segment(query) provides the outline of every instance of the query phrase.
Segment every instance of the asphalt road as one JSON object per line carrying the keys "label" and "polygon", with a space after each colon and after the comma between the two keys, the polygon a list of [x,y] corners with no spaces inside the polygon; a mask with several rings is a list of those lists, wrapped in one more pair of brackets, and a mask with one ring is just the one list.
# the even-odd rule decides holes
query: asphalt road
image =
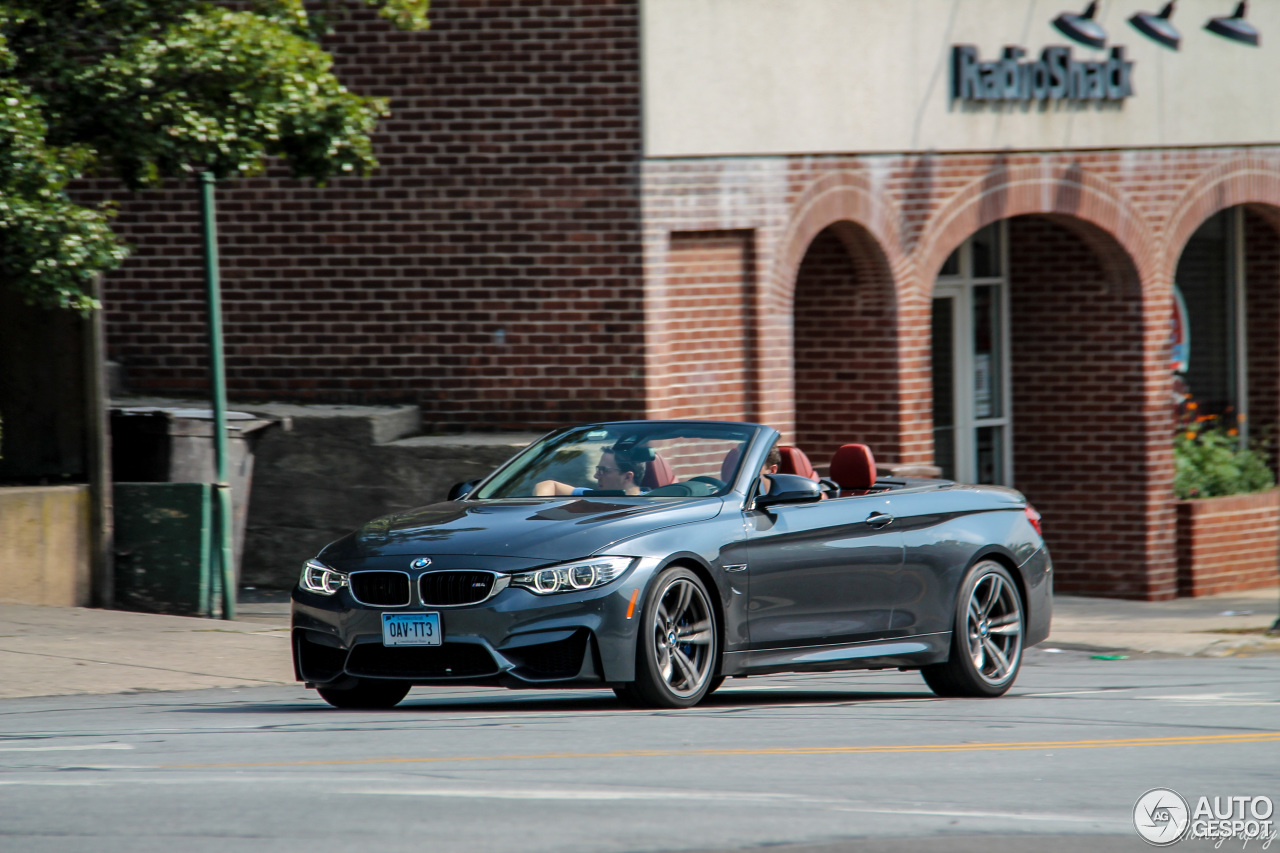
{"label": "asphalt road", "polygon": [[[743,850],[769,846],[771,853],[858,851],[1097,851],[1150,849],[1132,828],[1133,803],[1150,788],[1170,787],[1186,798],[1264,794],[1280,802],[1280,656],[1212,659],[1138,656],[1100,661],[1085,651],[1031,651],[1014,693],[997,701],[937,700],[913,673],[789,676],[730,681],[701,708],[676,712],[625,711],[607,693],[418,688],[393,712],[334,711],[302,688],[275,687],[0,700],[0,850],[188,853],[195,851],[533,851],[540,853]],[[1175,850],[1213,850],[1211,842],[1183,842]]]}

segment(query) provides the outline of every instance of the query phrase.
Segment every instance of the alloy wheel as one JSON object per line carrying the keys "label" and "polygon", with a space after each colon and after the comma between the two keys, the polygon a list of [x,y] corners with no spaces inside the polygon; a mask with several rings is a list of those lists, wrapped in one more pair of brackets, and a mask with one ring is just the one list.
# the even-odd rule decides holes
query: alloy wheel
{"label": "alloy wheel", "polygon": [[980,578],[973,588],[967,608],[967,636],[969,653],[975,671],[987,684],[998,685],[1006,681],[1017,668],[1022,650],[1023,617],[1018,592],[1001,574],[993,572]]}
{"label": "alloy wheel", "polygon": [[710,677],[713,666],[714,625],[709,602],[702,588],[686,577],[675,577],[661,593],[653,616],[652,637],[658,670],[667,690],[677,697],[686,698],[697,694]]}

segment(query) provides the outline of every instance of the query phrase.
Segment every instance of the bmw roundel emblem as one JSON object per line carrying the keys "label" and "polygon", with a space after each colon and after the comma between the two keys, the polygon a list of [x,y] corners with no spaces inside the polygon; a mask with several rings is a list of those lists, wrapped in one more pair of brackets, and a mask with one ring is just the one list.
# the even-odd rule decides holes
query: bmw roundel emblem
{"label": "bmw roundel emblem", "polygon": [[432,565],[432,560],[427,557],[421,557],[411,561],[411,569],[422,569]]}

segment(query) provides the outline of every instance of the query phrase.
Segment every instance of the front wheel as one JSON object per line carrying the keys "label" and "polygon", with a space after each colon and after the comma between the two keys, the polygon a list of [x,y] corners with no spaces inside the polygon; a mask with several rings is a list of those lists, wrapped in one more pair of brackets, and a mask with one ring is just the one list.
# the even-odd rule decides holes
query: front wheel
{"label": "front wheel", "polygon": [[354,686],[340,689],[332,688],[316,688],[319,695],[328,703],[336,708],[370,710],[390,709],[399,703],[409,693],[410,685],[398,682],[361,679]]}
{"label": "front wheel", "polygon": [[961,585],[958,597],[949,659],[944,663],[922,667],[921,673],[929,687],[939,696],[984,698],[1002,696],[1013,684],[1020,667],[1025,619],[1020,594],[1008,570],[995,561],[982,561],[975,565]]}
{"label": "front wheel", "polygon": [[717,666],[718,652],[718,634],[715,610],[702,580],[689,569],[675,567],[665,571],[655,580],[653,593],[648,597],[643,612],[637,647],[636,681],[618,694],[650,707],[681,708],[694,706],[711,691]]}

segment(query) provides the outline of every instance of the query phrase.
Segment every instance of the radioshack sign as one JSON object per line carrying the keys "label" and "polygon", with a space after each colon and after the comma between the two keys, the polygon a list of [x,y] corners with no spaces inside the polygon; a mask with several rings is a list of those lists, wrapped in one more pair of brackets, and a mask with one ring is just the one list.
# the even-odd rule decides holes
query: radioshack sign
{"label": "radioshack sign", "polygon": [[1097,61],[1076,60],[1069,47],[1057,46],[1046,47],[1038,59],[1023,60],[1028,51],[1013,45],[1005,48],[1001,59],[985,62],[980,60],[977,47],[968,45],[954,45],[952,49],[951,76],[951,96],[953,100],[980,102],[1122,101],[1134,94],[1132,79],[1134,62],[1125,59],[1125,47],[1112,47],[1109,59]]}

